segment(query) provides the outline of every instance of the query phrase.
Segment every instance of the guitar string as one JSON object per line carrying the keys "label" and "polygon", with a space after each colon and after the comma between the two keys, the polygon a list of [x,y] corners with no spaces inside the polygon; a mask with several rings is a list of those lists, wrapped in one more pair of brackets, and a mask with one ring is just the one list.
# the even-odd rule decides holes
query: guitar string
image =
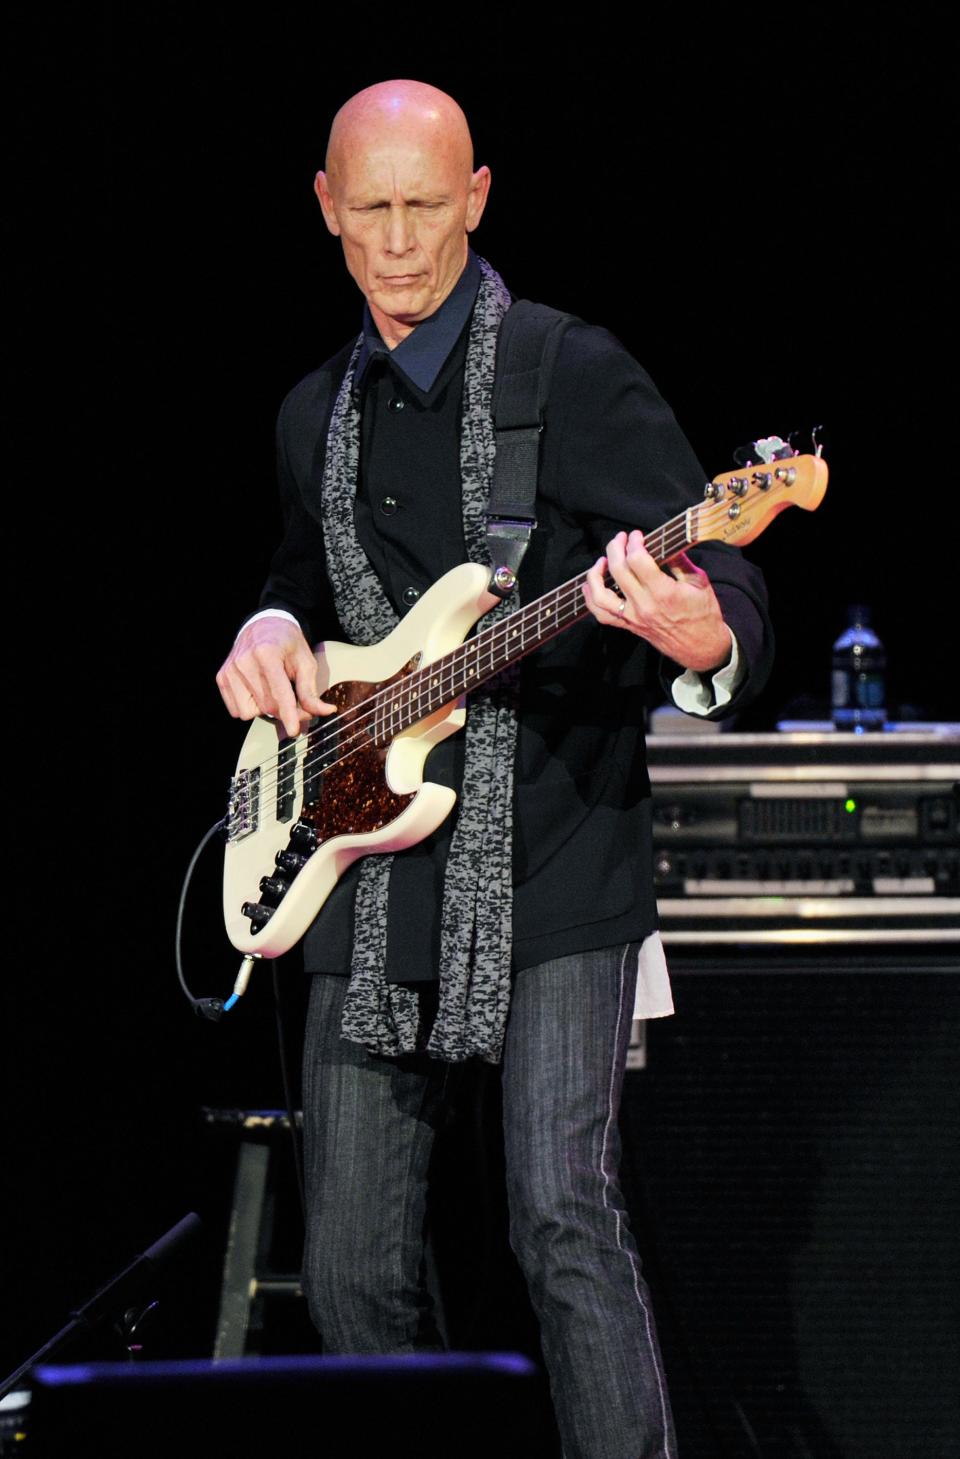
{"label": "guitar string", "polygon": [[[273,794],[273,786],[264,772],[272,766],[290,782],[294,782],[299,768],[305,774],[321,774],[341,763],[370,742],[366,728],[380,716],[386,725],[398,707],[409,712],[416,681],[431,677],[449,678],[450,692],[440,703],[427,709],[422,718],[452,702],[480,680],[469,686],[466,678],[458,691],[452,688],[456,673],[469,659],[489,656],[491,665],[484,678],[498,671],[491,666],[494,654],[515,631],[523,634],[530,620],[538,622],[546,611],[555,621],[554,633],[574,624],[576,617],[559,624],[559,616],[578,600],[587,575],[583,573],[512,614],[483,634],[467,641],[438,660],[415,671],[387,688],[380,688],[350,710],[352,739],[338,742],[338,722],[344,718],[344,711],[288,742],[284,749],[260,764],[259,795]],[[692,516],[695,529],[710,527],[729,518],[729,505],[710,500],[697,503],[644,538],[651,555],[661,564],[710,535],[702,529],[689,541],[686,533]],[[304,738],[307,742],[302,765],[286,766],[283,762]],[[346,752],[330,763],[322,763],[324,750],[332,741],[334,749]],[[278,781],[275,795],[281,796],[288,786]],[[529,653],[546,640],[544,636],[523,652]],[[615,585],[608,573],[603,580],[608,587]],[[366,704],[372,706],[363,716],[356,715]]]}
{"label": "guitar string", "polygon": [[[522,642],[529,625],[540,624],[546,613],[553,622],[551,635],[573,624],[576,618],[559,619],[575,604],[582,605],[580,590],[585,580],[585,573],[551,591],[487,631],[488,637],[476,636],[433,663],[426,665],[394,684],[378,690],[351,710],[352,740],[339,740],[338,722],[344,718],[344,712],[324,720],[311,731],[288,742],[284,750],[260,766],[259,794],[275,793],[272,781],[262,772],[271,765],[291,783],[301,769],[303,774],[319,774],[338,765],[370,741],[366,729],[380,717],[385,725],[398,709],[408,712],[418,683],[432,677],[448,683],[448,690],[442,690],[443,700],[416,717],[424,718],[460,697],[466,690],[499,671],[503,664],[493,668],[493,658],[518,631]],[[461,688],[453,689],[457,674],[472,657],[478,664],[489,658],[490,666],[478,681],[475,671],[464,677]],[[284,756],[296,755],[300,739],[307,742],[302,765],[284,766]],[[674,555],[687,542],[685,534],[679,539],[665,544],[664,559]],[[342,752],[336,760],[323,764],[323,751],[333,741],[332,748]],[[524,650],[524,654],[534,651],[546,638],[546,634]],[[282,795],[288,785],[278,781],[275,794]],[[364,715],[356,714],[365,705],[372,706]],[[614,582],[608,574],[604,580],[609,587]]]}
{"label": "guitar string", "polygon": [[[379,717],[386,719],[397,703],[430,678],[452,681],[465,662],[471,658],[492,660],[513,634],[519,632],[522,639],[533,624],[542,621],[546,611],[553,620],[577,602],[581,581],[574,580],[514,614],[429,664],[423,665],[396,683],[379,687],[366,699],[349,710],[351,727],[361,729]],[[339,724],[349,711],[342,711],[336,715],[325,718],[313,729],[289,743],[285,748],[287,753],[302,740],[307,740],[306,754],[321,751],[327,740],[336,738]],[[264,779],[262,772],[265,767],[279,764],[284,757],[282,751],[261,765],[261,785]],[[546,608],[546,599],[555,595],[555,602]],[[358,712],[369,706],[365,713]]]}
{"label": "guitar string", "polygon": [[[416,670],[397,683],[361,702],[373,706],[369,711],[346,721],[352,738],[341,739],[337,724],[347,719],[344,712],[327,719],[307,734],[289,742],[285,748],[288,755],[301,740],[307,741],[302,764],[283,765],[281,756],[276,757],[278,778],[275,785],[269,776],[262,773],[256,789],[261,797],[275,794],[279,799],[296,779],[298,771],[304,776],[321,774],[341,763],[362,748],[370,746],[369,727],[380,719],[385,726],[398,709],[409,709],[417,682],[432,677],[440,681],[440,700],[433,704],[436,685],[429,687],[424,696],[431,706],[408,721],[412,723],[438,711],[503,668],[504,664],[493,666],[493,659],[510,635],[499,632],[484,643],[475,638],[442,659]],[[472,656],[490,661],[490,668],[464,678],[462,686],[454,689],[457,673]],[[532,642],[517,658],[535,650],[547,639],[546,634]],[[340,752],[337,759],[324,762],[324,750]],[[554,633],[572,624],[577,620],[571,617],[556,626]],[[576,595],[567,594],[566,609],[576,602]],[[556,619],[562,610],[559,602],[550,617]],[[584,604],[582,617],[589,613]],[[542,615],[531,615],[531,620]]]}
{"label": "guitar string", "polygon": [[[474,638],[434,663],[426,666],[385,689],[378,689],[373,696],[354,707],[351,726],[355,732],[351,740],[338,740],[339,733],[335,721],[328,719],[306,735],[307,745],[302,766],[283,767],[287,781],[294,781],[298,772],[319,774],[341,763],[360,747],[370,745],[366,727],[380,716],[385,726],[400,709],[401,720],[408,717],[418,683],[431,676],[450,681],[440,703],[433,704],[416,718],[424,718],[448,704],[477,683],[475,670],[464,676],[462,687],[454,689],[455,676],[472,657],[479,665],[487,655],[491,665],[482,678],[490,677],[494,673],[493,658],[498,648],[502,647],[504,631],[519,620],[521,639],[530,619],[540,623],[545,609],[554,620],[553,634],[573,624],[574,618],[560,624],[559,617],[570,607],[570,590],[581,588],[583,580],[582,576],[553,591],[498,625],[499,632],[491,631],[488,639]],[[332,738],[335,742],[335,749],[341,752],[338,759],[324,763],[323,752]],[[715,517],[728,515],[728,508],[709,503],[706,512]],[[263,794],[273,789],[266,776],[262,776],[258,789]],[[667,547],[662,560],[676,555],[677,542],[672,542]],[[357,717],[356,710],[366,703],[374,707],[364,715]],[[525,653],[534,651],[544,639],[539,638]],[[292,740],[286,748],[287,755],[297,742]],[[408,728],[415,718],[410,718],[400,728]],[[695,539],[688,544],[684,535],[684,545],[696,546]],[[609,587],[613,583],[609,576],[605,579]],[[287,787],[279,785],[277,795]],[[675,527],[676,523],[668,523],[667,528]],[[552,597],[556,598],[552,604],[546,601]],[[428,703],[433,697],[428,690]],[[705,504],[697,504],[701,512]]]}
{"label": "guitar string", "polygon": [[[484,679],[498,671],[492,663],[494,657],[517,632],[523,642],[528,627],[541,623],[546,614],[553,622],[552,633],[572,625],[573,619],[560,624],[558,619],[575,605],[582,605],[581,589],[587,577],[583,574],[556,588],[430,664],[422,666],[394,684],[379,688],[370,696],[350,709],[350,727],[357,732],[353,738],[369,744],[365,731],[371,721],[381,717],[385,724],[399,706],[408,709],[418,685],[431,678],[449,681],[451,688],[457,674],[472,657],[479,663],[488,658],[491,666],[484,674]],[[259,789],[273,791],[273,785],[264,773],[269,767],[276,767],[279,774],[295,778],[298,766],[289,768],[282,763],[304,738],[307,742],[305,755],[313,755],[313,764],[302,767],[318,774],[317,763],[326,744],[339,736],[338,723],[345,716],[342,710],[337,716],[327,717],[311,731],[288,742],[282,751],[261,764]],[[476,687],[476,673],[471,673],[460,688],[426,711],[423,717],[457,698],[470,687]],[[676,555],[678,541],[665,542],[664,558]],[[532,652],[545,638],[539,639],[523,652]],[[614,582],[608,573],[604,579],[608,587]],[[351,743],[341,741],[336,748],[342,749]],[[371,706],[364,715],[357,714],[366,705]],[[281,794],[285,787],[279,785],[276,793]]]}
{"label": "guitar string", "polygon": [[[489,638],[473,638],[433,663],[417,670],[385,689],[380,688],[350,711],[352,739],[340,740],[337,722],[343,719],[344,712],[325,720],[305,735],[290,741],[278,755],[262,763],[258,795],[276,794],[278,798],[296,778],[298,772],[318,775],[342,763],[361,748],[369,746],[368,726],[380,717],[385,725],[398,708],[408,713],[417,682],[433,676],[450,683],[439,704],[433,705],[417,717],[426,718],[500,670],[493,667],[493,656],[514,632],[523,634],[530,621],[539,622],[546,611],[555,622],[550,636],[572,625],[576,617],[560,623],[559,616],[580,600],[580,591],[587,575],[582,574],[541,597],[488,630]],[[688,542],[686,532],[688,511],[645,539],[655,552],[662,550],[661,562],[665,562],[687,546],[694,546],[703,536]],[[472,672],[459,689],[453,689],[455,675],[472,656],[479,661],[488,656],[491,665],[479,681]],[[303,738],[307,742],[302,764],[282,765],[283,756],[291,753]],[[699,503],[689,510],[699,515],[705,510],[715,516],[727,516],[727,508],[716,511],[717,503]],[[263,770],[272,763],[285,778],[285,783],[278,781],[276,790]],[[337,759],[323,763],[323,751],[329,746],[340,753]],[[544,635],[524,650],[524,654],[534,651],[546,639]],[[355,712],[366,704],[373,706],[363,716]],[[604,578],[607,586],[613,586],[613,580],[608,573]]]}
{"label": "guitar string", "polygon": [[[449,680],[449,688],[440,704],[434,704],[416,717],[425,718],[475,685],[475,670],[465,676],[461,688],[453,690],[455,676],[472,657],[479,663],[488,656],[492,659],[484,678],[498,671],[491,666],[493,656],[503,645],[504,635],[520,632],[522,638],[530,621],[539,622],[546,611],[556,622],[551,632],[561,631],[575,620],[559,623],[560,614],[569,610],[571,590],[579,590],[584,580],[583,575],[552,591],[501,623],[485,637],[479,636],[468,641],[430,665],[426,665],[388,687],[378,688],[372,696],[352,707],[352,726],[358,733],[353,737],[367,745],[366,728],[380,716],[386,724],[399,707],[405,717],[409,712],[418,684],[431,676]],[[307,745],[305,755],[313,755],[313,764],[302,767],[319,773],[346,758],[324,765],[320,758],[327,742],[337,737],[342,713],[328,718],[306,734]],[[670,542],[662,560],[675,555],[678,543]],[[261,770],[281,759],[279,755],[261,765]],[[356,715],[365,704],[373,706],[365,715]],[[262,775],[261,786],[272,790],[272,785]],[[338,750],[350,745],[350,740],[338,742]],[[293,740],[285,747],[287,754],[298,742]],[[298,767],[283,772],[294,778]],[[523,651],[532,652],[544,638]],[[727,515],[727,508],[723,508],[713,516]],[[695,546],[697,541],[687,541],[684,535],[684,545]],[[608,575],[605,580],[609,587],[613,581]],[[404,729],[417,720],[410,718]],[[555,595],[556,602],[547,603]]]}

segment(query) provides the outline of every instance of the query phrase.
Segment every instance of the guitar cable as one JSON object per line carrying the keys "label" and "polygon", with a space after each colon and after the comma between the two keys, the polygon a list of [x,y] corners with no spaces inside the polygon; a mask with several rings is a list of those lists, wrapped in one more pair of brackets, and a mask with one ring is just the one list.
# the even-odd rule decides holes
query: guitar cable
{"label": "guitar cable", "polygon": [[195,1011],[201,1016],[211,1021],[218,1022],[226,1012],[230,1011],[246,990],[255,962],[259,960],[255,955],[247,955],[243,959],[230,996],[226,1000],[216,997],[195,997],[188,987],[183,969],[182,958],[182,927],[187,896],[197,863],[209,842],[224,829],[225,817],[208,829],[193,853],[185,874],[181,889],[177,912],[175,936],[175,958],[177,974],[181,989]]}
{"label": "guitar cable", "polygon": [[[263,960],[253,955],[244,956],[231,996],[225,1001],[217,997],[197,998],[188,987],[182,966],[182,928],[187,896],[197,863],[210,841],[224,829],[225,817],[208,829],[194,851],[183,879],[177,911],[175,938],[175,957],[178,980],[185,996],[199,1016],[218,1023],[225,1012],[229,1012],[246,990],[250,975],[256,962]],[[294,1169],[301,1213],[305,1224],[306,1201],[302,1152],[298,1137],[298,1119],[289,1065],[278,974],[279,959],[274,959],[272,967],[272,986],[281,1077],[291,1138]]]}

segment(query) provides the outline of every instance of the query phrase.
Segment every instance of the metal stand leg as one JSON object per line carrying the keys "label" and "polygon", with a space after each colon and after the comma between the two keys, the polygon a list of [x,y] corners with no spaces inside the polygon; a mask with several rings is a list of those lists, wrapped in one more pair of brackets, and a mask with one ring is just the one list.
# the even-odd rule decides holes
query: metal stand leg
{"label": "metal stand leg", "polygon": [[265,1197],[270,1152],[266,1143],[244,1141],[240,1147],[232,1208],[226,1246],[218,1321],[213,1353],[214,1360],[244,1356],[250,1320],[251,1305],[256,1288],[256,1269]]}

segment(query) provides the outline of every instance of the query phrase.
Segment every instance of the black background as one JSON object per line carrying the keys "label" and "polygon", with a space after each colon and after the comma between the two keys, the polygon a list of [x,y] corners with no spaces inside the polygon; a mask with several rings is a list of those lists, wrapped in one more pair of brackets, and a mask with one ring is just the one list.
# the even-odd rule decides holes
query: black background
{"label": "black background", "polygon": [[[198,837],[219,815],[239,733],[221,710],[212,676],[257,592],[278,526],[272,483],[273,417],[285,391],[356,329],[360,303],[311,193],[333,111],[360,86],[409,74],[446,88],[464,105],[495,184],[476,243],[514,290],[610,326],[651,371],[711,475],[749,438],[824,424],[832,484],[816,517],[787,514],[749,552],[768,572],[779,643],[778,670],[749,727],[769,727],[790,704],[824,708],[830,649],[851,601],[869,602],[889,655],[890,704],[925,717],[958,716],[954,648],[952,243],[947,218],[957,152],[946,6],[796,8],[775,19],[687,7],[623,15],[601,8],[522,31],[515,13],[366,11],[356,19],[302,6],[257,11],[155,4],[128,10],[84,6],[66,18],[39,6],[15,30],[9,89],[17,106],[8,241],[12,242],[7,514],[9,775],[17,795],[8,838],[4,1050],[11,1091],[6,1103],[4,1369],[32,1350],[93,1287],[192,1207],[212,1216],[210,1247],[198,1260],[197,1292],[216,1263],[226,1166],[198,1128],[199,1105],[280,1102],[267,975],[222,1026],[197,1023],[174,984],[172,936],[179,880]],[[186,960],[197,992],[226,993],[236,963],[219,930],[217,866],[210,856],[191,902]],[[202,1351],[204,1308],[199,1297],[188,1340]]]}

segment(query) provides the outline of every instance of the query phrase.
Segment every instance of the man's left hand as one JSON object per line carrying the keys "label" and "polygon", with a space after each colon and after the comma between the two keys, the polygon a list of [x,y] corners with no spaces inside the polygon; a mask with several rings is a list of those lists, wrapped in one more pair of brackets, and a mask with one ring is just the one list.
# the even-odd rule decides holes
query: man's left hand
{"label": "man's left hand", "polygon": [[[728,662],[731,650],[731,636],[708,576],[684,554],[671,560],[668,571],[663,571],[645,549],[641,531],[621,532],[608,543],[606,557],[601,557],[588,572],[583,598],[599,623],[628,630],[640,636],[682,667],[703,673],[715,670]],[[609,571],[622,595],[604,586],[603,578]]]}

